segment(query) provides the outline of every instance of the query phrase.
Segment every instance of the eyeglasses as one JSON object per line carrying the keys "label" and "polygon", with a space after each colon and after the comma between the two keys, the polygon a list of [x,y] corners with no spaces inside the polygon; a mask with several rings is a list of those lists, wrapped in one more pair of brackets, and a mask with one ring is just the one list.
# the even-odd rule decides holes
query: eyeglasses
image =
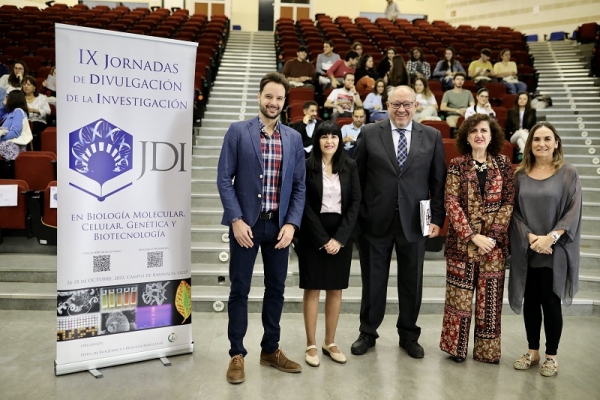
{"label": "eyeglasses", "polygon": [[413,102],[397,103],[388,103],[392,109],[397,110],[403,107],[408,110],[409,109],[413,106],[414,102],[413,100]]}

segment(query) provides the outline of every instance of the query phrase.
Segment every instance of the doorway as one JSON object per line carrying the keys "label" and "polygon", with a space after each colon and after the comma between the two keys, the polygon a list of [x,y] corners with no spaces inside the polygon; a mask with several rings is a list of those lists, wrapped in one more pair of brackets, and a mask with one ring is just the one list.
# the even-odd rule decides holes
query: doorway
{"label": "doorway", "polygon": [[268,31],[272,32],[274,29],[274,0],[259,0],[259,18],[258,31]]}

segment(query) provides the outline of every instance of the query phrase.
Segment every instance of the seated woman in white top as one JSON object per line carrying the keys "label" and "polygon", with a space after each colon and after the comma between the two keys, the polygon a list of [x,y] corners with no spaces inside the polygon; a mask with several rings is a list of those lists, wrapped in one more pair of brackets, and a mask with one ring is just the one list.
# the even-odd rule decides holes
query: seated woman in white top
{"label": "seated woman in white top", "polygon": [[373,122],[385,119],[388,117],[386,106],[388,94],[386,88],[386,82],[382,79],[378,79],[375,84],[373,92],[368,94],[368,95],[363,103],[363,107],[370,112],[369,121]]}
{"label": "seated woman in white top", "polygon": [[35,78],[31,76],[24,76],[22,88],[28,107],[29,119],[32,123],[33,145],[34,150],[38,151],[41,150],[41,133],[46,128],[47,124],[46,118],[51,112],[49,104],[45,95],[38,93],[37,83]]}
{"label": "seated woman in white top", "polygon": [[26,65],[21,61],[14,61],[13,67],[13,71],[9,74],[3,75],[0,79],[0,86],[5,90],[7,94],[14,90],[20,90],[22,85],[23,79],[28,73]]}
{"label": "seated woman in white top", "polygon": [[489,115],[495,118],[496,115],[490,104],[489,99],[489,91],[485,88],[481,88],[477,93],[477,103],[473,106],[469,107],[466,111],[464,117],[466,119],[475,114],[484,114]]}
{"label": "seated woman in white top", "polygon": [[416,78],[413,87],[416,93],[416,100],[418,103],[417,111],[415,113],[414,119],[418,122],[425,120],[439,120],[437,111],[438,109],[438,105],[435,97],[428,86],[427,80],[423,78]]}

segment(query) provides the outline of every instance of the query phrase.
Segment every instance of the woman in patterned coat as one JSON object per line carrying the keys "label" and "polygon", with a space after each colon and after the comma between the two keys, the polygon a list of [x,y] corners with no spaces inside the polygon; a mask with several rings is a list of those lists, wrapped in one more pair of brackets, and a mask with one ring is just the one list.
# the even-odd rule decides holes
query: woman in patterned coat
{"label": "woman in patterned coat", "polygon": [[452,360],[459,363],[467,358],[468,340],[472,314],[472,296],[477,290],[475,318],[475,341],[473,353],[474,359],[481,362],[499,364],[501,352],[501,314],[505,272],[505,261],[509,251],[508,228],[514,204],[514,187],[512,166],[508,157],[499,154],[504,144],[504,132],[493,118],[484,114],[476,114],[465,121],[457,133],[456,146],[462,156],[452,159],[449,165],[445,190],[445,205],[450,223],[448,229],[445,254],[447,261],[446,296],[440,348],[451,355]]}

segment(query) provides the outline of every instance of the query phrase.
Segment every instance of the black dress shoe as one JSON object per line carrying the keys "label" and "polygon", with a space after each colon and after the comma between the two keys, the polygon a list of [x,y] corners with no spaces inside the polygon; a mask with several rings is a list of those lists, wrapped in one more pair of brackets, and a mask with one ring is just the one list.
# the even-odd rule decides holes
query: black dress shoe
{"label": "black dress shoe", "polygon": [[465,361],[465,358],[456,356],[450,356],[450,359],[456,363],[461,363]]}
{"label": "black dress shoe", "polygon": [[424,350],[422,346],[416,341],[402,341],[401,339],[399,344],[401,348],[405,349],[408,355],[413,358],[423,358],[424,356]]}
{"label": "black dress shoe", "polygon": [[357,340],[352,344],[351,349],[351,353],[355,355],[362,355],[366,353],[369,348],[375,346],[376,342],[376,337],[370,334],[361,332]]}

